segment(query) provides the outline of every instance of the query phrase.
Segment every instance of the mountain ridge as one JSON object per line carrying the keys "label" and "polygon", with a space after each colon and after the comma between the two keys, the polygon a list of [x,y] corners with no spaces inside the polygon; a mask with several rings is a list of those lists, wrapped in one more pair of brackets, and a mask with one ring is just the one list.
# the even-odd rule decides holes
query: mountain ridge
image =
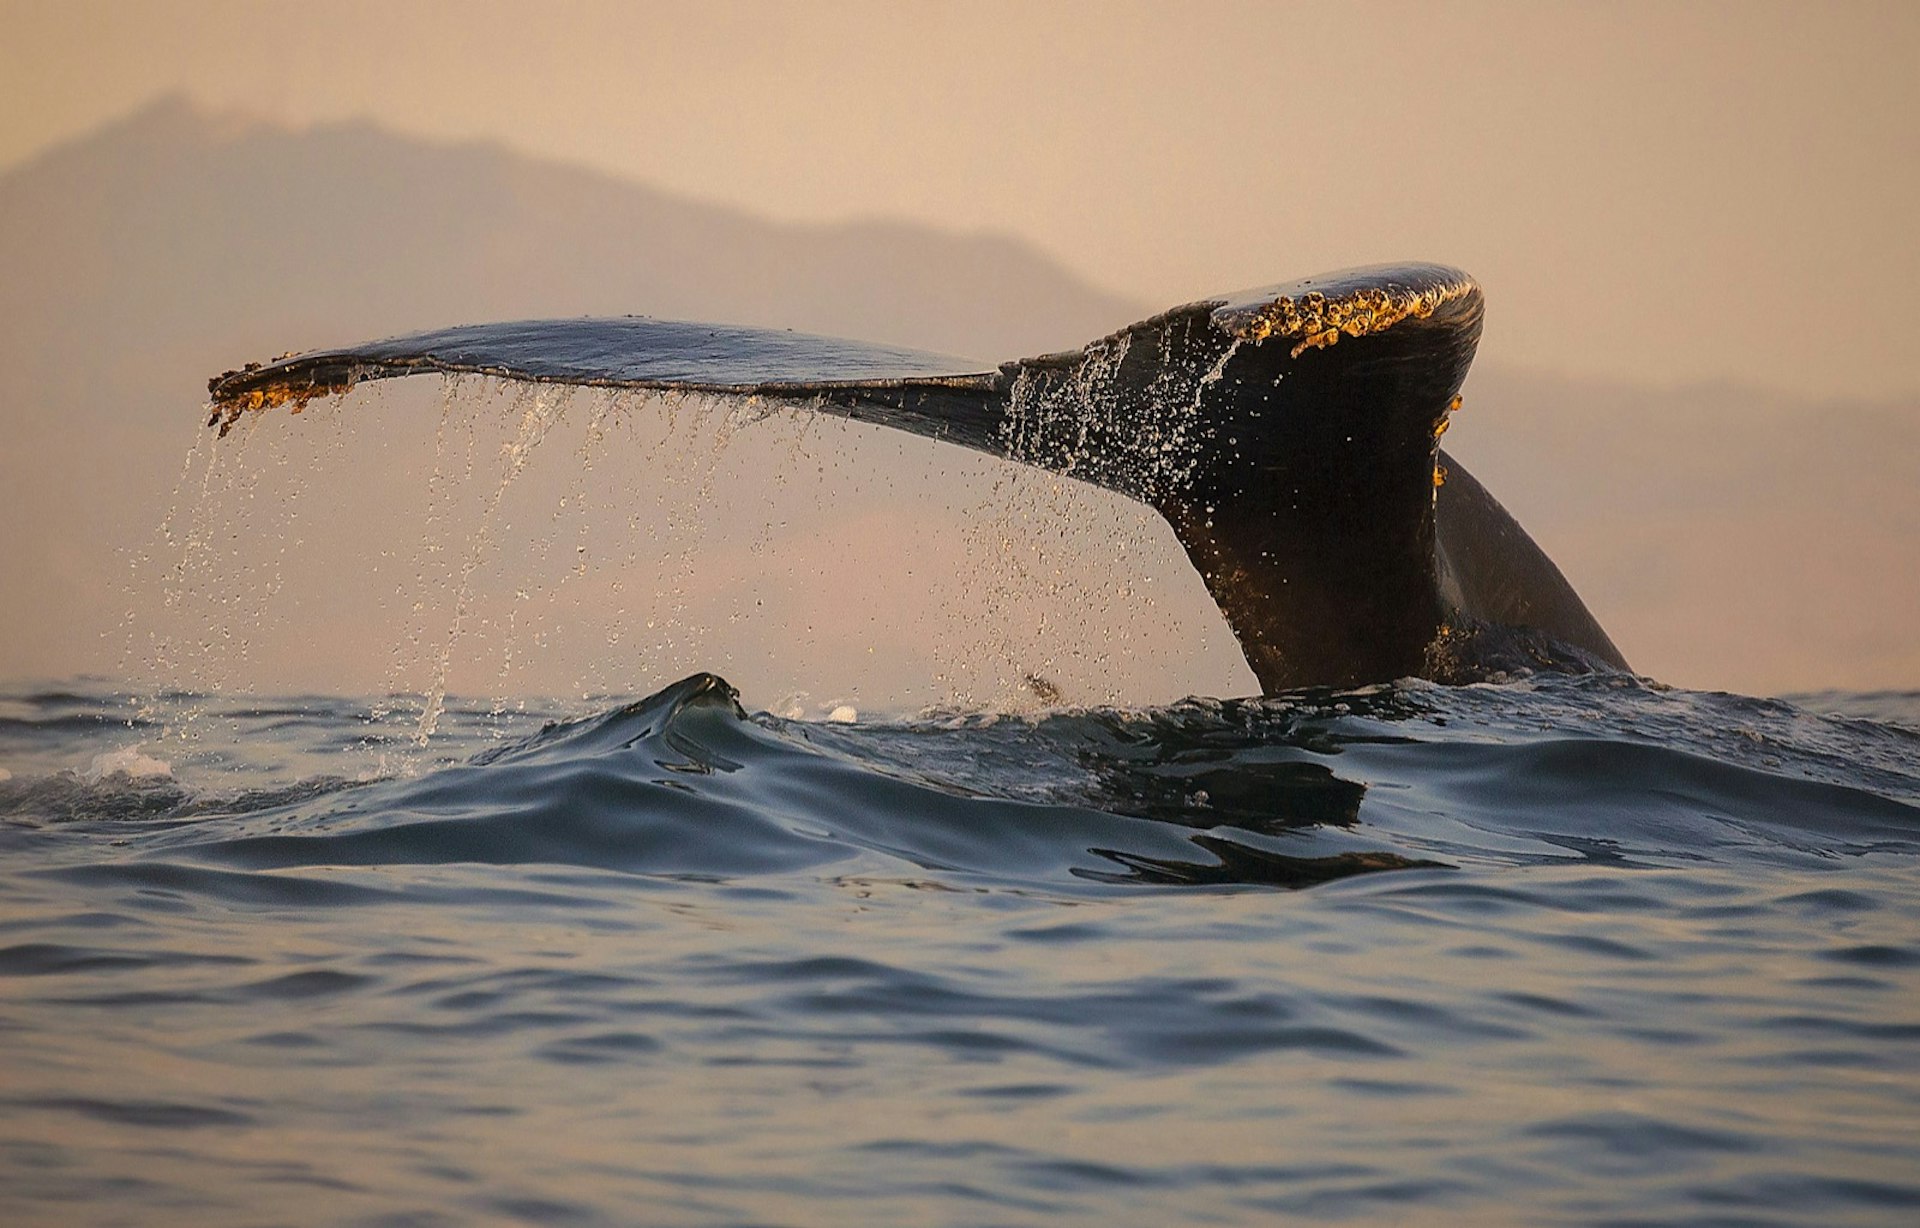
{"label": "mountain ridge", "polygon": [[[496,319],[630,313],[784,327],[974,356],[988,362],[1072,347],[1168,304],[1136,304],[1094,287],[1015,237],[945,233],[899,219],[809,225],[770,221],[485,142],[430,143],[359,120],[292,130],[234,113],[210,114],[176,96],[0,171],[0,405],[10,430],[0,469],[19,504],[14,530],[0,540],[0,571],[25,578],[0,595],[0,674],[110,670],[100,639],[121,622],[123,560],[164,516],[206,377],[247,360],[419,329]],[[1920,585],[1896,564],[1920,537],[1913,482],[1920,413],[1905,403],[1820,404],[1734,387],[1655,388],[1482,367],[1449,443],[1557,559],[1638,668],[1672,681],[1739,688],[1920,685]],[[1308,270],[1251,270],[1251,283]],[[929,520],[929,532],[959,533],[965,525]]]}

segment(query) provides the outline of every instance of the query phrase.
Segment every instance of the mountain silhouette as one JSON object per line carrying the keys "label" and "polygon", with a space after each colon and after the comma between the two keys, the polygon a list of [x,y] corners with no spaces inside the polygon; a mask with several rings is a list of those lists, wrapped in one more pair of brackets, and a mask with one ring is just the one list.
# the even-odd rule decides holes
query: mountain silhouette
{"label": "mountain silhouette", "polygon": [[[793,226],[485,144],[440,145],[356,122],[294,130],[169,99],[0,174],[0,408],[7,428],[0,459],[11,524],[0,540],[0,677],[138,672],[119,630],[155,596],[126,580],[171,511],[206,377],[242,361],[448,324],[531,317],[634,313],[800,329],[999,360],[1074,346],[1161,307],[1107,294],[1015,237],[955,234],[896,220]],[[1730,387],[1661,389],[1496,369],[1477,370],[1448,446],[1500,496],[1565,570],[1638,668],[1675,682],[1752,690],[1920,686],[1920,405],[1811,404]],[[850,435],[853,468],[900,465],[958,489],[981,474],[943,456],[877,451]],[[899,532],[885,491],[869,491],[841,510],[883,536]],[[895,543],[909,553],[965,530],[963,506]],[[402,473],[424,462],[395,448],[350,463]],[[363,531],[344,496],[336,533],[350,545]],[[1249,285],[1315,270],[1249,267]],[[880,655],[908,656],[924,631],[907,630]],[[319,671],[348,688],[368,685],[363,673]],[[1233,685],[1217,668],[1190,687]],[[1496,293],[1487,327],[1501,326]]]}

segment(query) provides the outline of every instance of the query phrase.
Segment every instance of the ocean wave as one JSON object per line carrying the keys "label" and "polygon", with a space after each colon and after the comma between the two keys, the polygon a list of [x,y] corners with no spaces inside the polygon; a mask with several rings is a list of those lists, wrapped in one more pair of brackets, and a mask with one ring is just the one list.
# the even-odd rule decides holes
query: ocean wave
{"label": "ocean wave", "polygon": [[[1074,892],[1147,885],[1303,887],[1370,872],[1467,866],[1586,864],[1625,868],[1783,863],[1815,868],[1865,856],[1920,854],[1920,736],[1898,723],[1816,714],[1790,703],[1670,690],[1619,677],[1555,678],[1515,685],[1451,688],[1419,683],[1241,701],[1193,700],[1159,709],[1061,711],[1033,717],[953,716],[879,723],[805,722],[746,712],[725,680],[702,673],[637,702],[486,743],[470,732],[464,759],[370,780],[325,775],[268,788],[229,790],[180,782],[165,762],[133,746],[95,754],[88,770],[0,781],[0,814],[54,823],[148,821],[132,853],[251,869],[440,864],[567,865],[645,875],[730,880],[795,873],[921,874],[949,884]],[[288,718],[326,726],[312,711],[251,702],[226,716],[289,738]]]}

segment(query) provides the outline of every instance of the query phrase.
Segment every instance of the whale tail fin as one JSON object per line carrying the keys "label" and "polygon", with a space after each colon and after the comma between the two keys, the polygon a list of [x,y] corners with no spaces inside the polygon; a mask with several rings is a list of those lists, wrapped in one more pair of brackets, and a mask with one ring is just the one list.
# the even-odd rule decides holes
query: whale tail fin
{"label": "whale tail fin", "polygon": [[[1443,480],[1437,442],[1474,354],[1483,317],[1480,289],[1465,273],[1436,265],[1367,267],[1172,308],[1074,351],[991,366],[946,356],[792,333],[629,317],[526,322],[456,328],[300,355],[227,373],[210,381],[213,421],[224,431],[242,413],[343,391],[361,381],[432,371],[595,386],[755,396],[798,403],[1005,456],[1142,499],[1166,516],[1234,630],[1263,689],[1352,684],[1453,670],[1433,652],[1455,625],[1476,619],[1458,595],[1493,588],[1447,569],[1473,566],[1474,552],[1437,550],[1434,488]],[[1506,515],[1475,484],[1461,483],[1462,497]],[[1598,655],[1618,663],[1610,643]]]}
{"label": "whale tail fin", "polygon": [[242,414],[342,394],[361,382],[420,374],[476,374],[516,380],[609,388],[749,396],[803,403],[988,450],[998,428],[1003,375],[991,365],[940,354],[791,332],[628,316],[525,321],[455,327],[287,356],[267,364],[252,363],[209,379],[211,418],[223,435]]}
{"label": "whale tail fin", "polygon": [[1483,316],[1480,290],[1466,274],[1436,266],[1394,266],[1350,271],[1197,303],[1145,320],[1072,354],[1016,364],[1008,398],[1013,456],[1129,494],[1154,506],[1168,519],[1236,635],[1263,689],[1360,683],[1433,672],[1428,653],[1448,622],[1436,569],[1434,508],[1438,438],[1472,360]]}

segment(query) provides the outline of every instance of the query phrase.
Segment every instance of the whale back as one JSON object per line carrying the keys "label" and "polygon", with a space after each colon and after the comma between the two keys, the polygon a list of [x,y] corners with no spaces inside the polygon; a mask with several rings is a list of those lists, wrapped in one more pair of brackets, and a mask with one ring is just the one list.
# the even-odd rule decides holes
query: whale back
{"label": "whale back", "polygon": [[593,386],[765,397],[941,439],[1093,483],[1150,504],[1167,519],[1236,635],[1263,690],[1360,684],[1413,675],[1460,681],[1517,665],[1624,669],[1626,663],[1558,570],[1488,493],[1437,447],[1480,338],[1484,301],[1471,277],[1440,265],[1395,265],[1352,270],[1188,304],[1139,322],[1077,350],[991,366],[961,358],[784,331],[624,317],[467,326],[303,354],[214,377],[211,420],[224,432],[242,413],[339,393],[362,381],[436,371]]}

